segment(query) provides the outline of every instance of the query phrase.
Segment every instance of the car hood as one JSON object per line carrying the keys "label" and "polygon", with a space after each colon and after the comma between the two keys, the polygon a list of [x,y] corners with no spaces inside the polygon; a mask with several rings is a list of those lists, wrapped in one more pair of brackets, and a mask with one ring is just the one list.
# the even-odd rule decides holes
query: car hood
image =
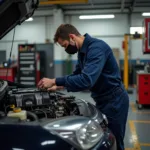
{"label": "car hood", "polygon": [[16,26],[19,25],[34,14],[35,9],[38,7],[39,1],[39,0],[7,0],[0,0],[0,39],[1,39],[10,31]]}

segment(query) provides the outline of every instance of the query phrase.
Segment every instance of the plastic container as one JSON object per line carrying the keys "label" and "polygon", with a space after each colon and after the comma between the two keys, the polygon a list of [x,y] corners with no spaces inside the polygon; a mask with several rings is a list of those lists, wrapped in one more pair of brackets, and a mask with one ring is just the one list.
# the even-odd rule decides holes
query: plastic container
{"label": "plastic container", "polygon": [[19,120],[26,120],[27,118],[27,112],[25,110],[21,110],[20,112],[9,111],[7,115],[9,117],[16,117],[21,119]]}

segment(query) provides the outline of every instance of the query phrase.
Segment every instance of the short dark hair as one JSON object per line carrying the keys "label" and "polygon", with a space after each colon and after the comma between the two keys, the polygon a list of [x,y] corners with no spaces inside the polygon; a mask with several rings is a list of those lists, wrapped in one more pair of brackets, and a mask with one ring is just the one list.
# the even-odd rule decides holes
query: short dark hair
{"label": "short dark hair", "polygon": [[57,28],[54,38],[54,42],[57,43],[59,38],[61,38],[63,40],[69,40],[69,34],[75,34],[77,36],[81,35],[79,32],[73,25],[69,24],[62,24]]}

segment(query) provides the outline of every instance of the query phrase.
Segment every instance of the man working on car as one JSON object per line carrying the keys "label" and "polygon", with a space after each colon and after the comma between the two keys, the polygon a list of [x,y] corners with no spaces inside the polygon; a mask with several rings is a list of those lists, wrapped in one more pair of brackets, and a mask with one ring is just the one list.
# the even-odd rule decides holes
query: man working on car
{"label": "man working on car", "polygon": [[64,24],[59,26],[57,30],[54,38],[54,42],[59,44],[63,47],[68,54],[73,54],[78,53],[78,62],[76,66],[76,70],[70,75],[54,79],[42,78],[37,87],[42,88],[46,88],[49,90],[54,91],[65,87],[69,93],[69,91],[76,92],[85,90],[90,89],[92,98],[95,100],[97,108],[103,113],[107,116],[109,124],[108,126],[116,137],[117,145],[117,150],[124,150],[124,143],[123,141],[125,133],[125,129],[127,118],[128,113],[129,101],[128,95],[123,86],[121,81],[120,72],[116,61],[114,57],[111,49],[104,41],[97,39],[91,37],[90,35],[86,34],[82,36],[75,27],[69,24]]}

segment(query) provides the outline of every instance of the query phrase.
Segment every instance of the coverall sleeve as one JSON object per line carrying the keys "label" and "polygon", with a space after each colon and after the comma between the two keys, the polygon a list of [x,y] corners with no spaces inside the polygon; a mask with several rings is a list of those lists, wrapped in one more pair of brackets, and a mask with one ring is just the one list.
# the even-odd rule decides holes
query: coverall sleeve
{"label": "coverall sleeve", "polygon": [[79,62],[77,62],[75,69],[73,72],[73,75],[76,75],[81,73],[81,69],[79,65]]}
{"label": "coverall sleeve", "polygon": [[83,90],[90,89],[96,82],[102,71],[106,61],[106,57],[105,50],[103,49],[99,46],[93,47],[95,46],[90,46],[87,55],[87,59],[85,63],[84,67],[81,72],[80,74],[70,75],[64,77],[56,78],[56,85],[59,86],[65,86],[68,92],[72,91],[73,92],[81,91]]}

